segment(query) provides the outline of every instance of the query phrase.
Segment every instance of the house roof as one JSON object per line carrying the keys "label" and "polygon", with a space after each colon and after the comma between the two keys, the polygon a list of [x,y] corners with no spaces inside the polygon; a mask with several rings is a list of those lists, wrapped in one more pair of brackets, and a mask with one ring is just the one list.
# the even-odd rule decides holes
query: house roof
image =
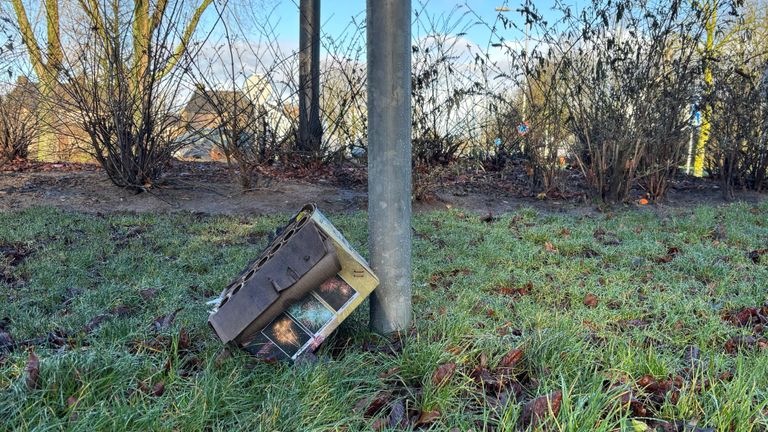
{"label": "house roof", "polygon": [[240,91],[220,90],[196,90],[190,98],[183,110],[187,115],[210,114],[217,114],[223,111],[226,112],[234,108],[246,110],[252,103],[245,93]]}
{"label": "house roof", "polygon": [[40,101],[40,93],[36,83],[32,82],[26,76],[20,76],[11,91],[1,99],[5,102],[13,104],[18,107],[30,111],[35,111]]}

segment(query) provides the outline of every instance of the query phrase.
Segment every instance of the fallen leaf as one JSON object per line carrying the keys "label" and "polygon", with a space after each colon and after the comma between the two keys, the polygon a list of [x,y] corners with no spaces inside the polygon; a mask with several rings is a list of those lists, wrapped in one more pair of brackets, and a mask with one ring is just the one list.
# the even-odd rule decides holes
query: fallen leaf
{"label": "fallen leaf", "polygon": [[165,386],[163,382],[159,382],[153,386],[151,394],[152,396],[159,397],[163,395],[165,391]]}
{"label": "fallen leaf", "polygon": [[588,293],[585,297],[583,301],[584,305],[590,308],[595,308],[598,304],[599,301],[597,296],[591,293]]}
{"label": "fallen leaf", "polygon": [[29,355],[28,360],[25,367],[26,376],[26,380],[25,380],[27,388],[31,389],[35,389],[39,387],[40,383],[40,364],[39,360],[34,351],[34,349],[29,349]]}
{"label": "fallen leaf", "polygon": [[107,314],[99,314],[93,318],[84,326],[83,331],[86,333],[91,333],[103,323],[111,315]]}
{"label": "fallen leaf", "polygon": [[388,404],[392,398],[392,394],[388,392],[381,392],[372,399],[368,398],[363,399],[356,404],[355,409],[363,412],[364,417],[371,418]]}
{"label": "fallen leaf", "polygon": [[125,317],[129,315],[133,312],[133,310],[130,306],[122,304],[116,306],[111,309],[110,313],[119,317]]}
{"label": "fallen leaf", "polygon": [[388,419],[388,427],[391,428],[401,427],[405,426],[407,420],[405,416],[405,407],[402,400],[397,399],[392,405]]}
{"label": "fallen leaf", "polygon": [[371,424],[371,429],[374,431],[378,432],[384,430],[387,426],[387,424],[388,420],[383,418],[379,418]]}
{"label": "fallen leaf", "polygon": [[497,367],[504,368],[512,368],[522,359],[523,353],[522,349],[513,349],[502,358],[499,363]]}
{"label": "fallen leaf", "polygon": [[160,316],[153,321],[152,326],[157,331],[161,331],[167,329],[175,320],[177,313],[183,309],[179,308],[174,311],[166,315]]}
{"label": "fallen leaf", "polygon": [[489,211],[488,214],[480,218],[480,221],[487,223],[491,223],[495,221],[497,218],[494,217],[493,213]]}
{"label": "fallen leaf", "polygon": [[487,368],[477,365],[469,375],[478,385],[485,387],[493,387],[497,385],[498,381],[490,372]]}
{"label": "fallen leaf", "polygon": [[754,250],[748,253],[748,258],[752,260],[754,264],[759,264],[761,256],[768,254],[768,249],[757,249],[759,250]]}
{"label": "fallen leaf", "polygon": [[428,411],[422,411],[420,415],[415,423],[417,425],[427,425],[433,423],[440,418],[441,414],[439,410],[432,410]]}
{"label": "fallen leaf", "polygon": [[153,288],[148,288],[140,291],[139,294],[141,296],[143,300],[147,301],[155,297],[158,291],[157,289]]}
{"label": "fallen leaf", "polygon": [[398,367],[395,367],[391,368],[386,371],[379,373],[379,377],[383,379],[391,376],[398,373],[401,369]]}
{"label": "fallen leaf", "polygon": [[532,282],[528,282],[527,284],[521,287],[516,288],[505,286],[498,288],[498,291],[500,294],[512,296],[519,296],[528,295],[533,288]]}
{"label": "fallen leaf", "polygon": [[447,363],[440,366],[433,372],[432,381],[435,386],[439,387],[447,383],[450,379],[454,373],[456,369],[456,363]]}
{"label": "fallen leaf", "polygon": [[524,429],[530,427],[534,429],[548,418],[557,416],[559,412],[562,400],[562,392],[557,391],[547,395],[540,396],[528,402],[524,407],[520,419],[521,425]]}
{"label": "fallen leaf", "polygon": [[551,242],[547,241],[546,243],[545,241],[544,247],[547,252],[553,253],[557,253],[558,251]]}
{"label": "fallen leaf", "polygon": [[735,336],[728,340],[725,345],[725,351],[730,354],[733,354],[742,349],[751,349],[757,346],[764,348],[768,343],[765,339],[759,339],[755,337],[751,336]]}
{"label": "fallen leaf", "polygon": [[72,408],[75,407],[78,402],[78,399],[74,396],[69,396],[66,401],[66,404],[68,408]]}
{"label": "fallen leaf", "polygon": [[667,263],[671,262],[674,258],[680,254],[680,249],[675,247],[669,247],[665,256],[658,258],[654,260],[655,262],[660,264]]}
{"label": "fallen leaf", "polygon": [[191,339],[189,335],[189,334],[183,326],[180,330],[179,334],[178,343],[178,349],[181,350],[186,350],[190,348],[191,344]]}

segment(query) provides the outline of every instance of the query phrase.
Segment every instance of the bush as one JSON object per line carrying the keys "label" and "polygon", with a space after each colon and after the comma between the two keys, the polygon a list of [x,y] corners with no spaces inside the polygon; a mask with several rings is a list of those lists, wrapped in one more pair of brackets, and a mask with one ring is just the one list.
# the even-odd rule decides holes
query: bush
{"label": "bush", "polygon": [[660,199],[666,191],[670,180],[681,164],[686,147],[683,131],[695,89],[697,66],[694,60],[697,34],[700,30],[702,17],[677,0],[667,4],[630,4],[596,0],[581,15],[568,18],[570,27],[566,32],[572,42],[552,39],[552,46],[556,47],[562,57],[560,72],[569,113],[568,123],[578,145],[572,153],[592,189],[594,197],[603,202],[613,203],[625,200],[638,180],[645,186],[652,197]]}
{"label": "bush", "polygon": [[[706,102],[712,108],[711,125],[707,149],[709,172],[720,181],[722,190],[727,199],[731,199],[735,188],[749,189],[761,191],[768,185],[768,99],[768,53],[757,48],[764,47],[768,39],[768,26],[764,23],[768,13],[753,5],[745,10],[741,20],[730,29],[728,42],[720,51],[718,61],[712,62],[713,84],[708,90]],[[744,23],[755,23],[751,26]]]}
{"label": "bush", "polygon": [[0,96],[0,166],[18,159],[26,159],[29,155],[29,149],[37,133],[37,118],[36,113],[32,106],[28,104],[29,100],[22,95],[14,93],[4,96]]}

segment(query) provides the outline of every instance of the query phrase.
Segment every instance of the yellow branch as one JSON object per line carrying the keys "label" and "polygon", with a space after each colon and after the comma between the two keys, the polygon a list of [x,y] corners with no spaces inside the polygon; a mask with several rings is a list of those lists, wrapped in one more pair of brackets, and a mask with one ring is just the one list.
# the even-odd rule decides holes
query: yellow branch
{"label": "yellow branch", "polygon": [[202,15],[210,4],[211,4],[212,0],[203,0],[194,13],[184,32],[180,41],[172,57],[166,67],[162,72],[161,77],[169,73],[176,65],[180,57],[184,52],[186,50],[192,35],[194,32],[200,20]]}
{"label": "yellow branch", "polygon": [[31,26],[24,6],[21,0],[12,0],[12,2],[17,19],[23,42],[28,50],[31,62],[34,69],[40,79],[44,78],[45,72],[45,66],[41,51]]}

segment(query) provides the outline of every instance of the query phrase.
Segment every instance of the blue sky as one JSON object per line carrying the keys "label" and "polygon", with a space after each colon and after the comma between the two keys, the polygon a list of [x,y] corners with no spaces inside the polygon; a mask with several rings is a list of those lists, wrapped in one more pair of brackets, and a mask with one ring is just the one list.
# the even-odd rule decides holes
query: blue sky
{"label": "blue sky", "polygon": [[[494,9],[505,5],[511,9],[506,15],[517,23],[522,23],[521,13],[514,11],[520,7],[521,0],[430,0],[425,3],[419,0],[412,0],[412,7],[414,11],[424,9],[428,15],[435,17],[446,17],[453,9],[460,8],[453,14],[453,20],[457,19],[461,13],[466,12],[471,8],[485,23],[493,24],[499,12]],[[322,0],[321,13],[322,31],[326,34],[333,36],[339,36],[353,19],[364,20],[366,0]],[[281,44],[288,46],[298,46],[298,27],[299,23],[298,0],[260,0],[267,4],[271,4],[275,7],[271,22],[275,25]],[[479,24],[468,28],[466,38],[480,45],[484,45],[488,42],[490,33],[488,29]],[[556,0],[540,0],[533,2],[540,13],[547,19],[552,20],[557,14],[551,12]],[[509,39],[520,38],[513,31],[504,36]],[[467,22],[475,21],[474,18],[467,17]],[[579,2],[575,0],[567,3],[576,4]]]}

